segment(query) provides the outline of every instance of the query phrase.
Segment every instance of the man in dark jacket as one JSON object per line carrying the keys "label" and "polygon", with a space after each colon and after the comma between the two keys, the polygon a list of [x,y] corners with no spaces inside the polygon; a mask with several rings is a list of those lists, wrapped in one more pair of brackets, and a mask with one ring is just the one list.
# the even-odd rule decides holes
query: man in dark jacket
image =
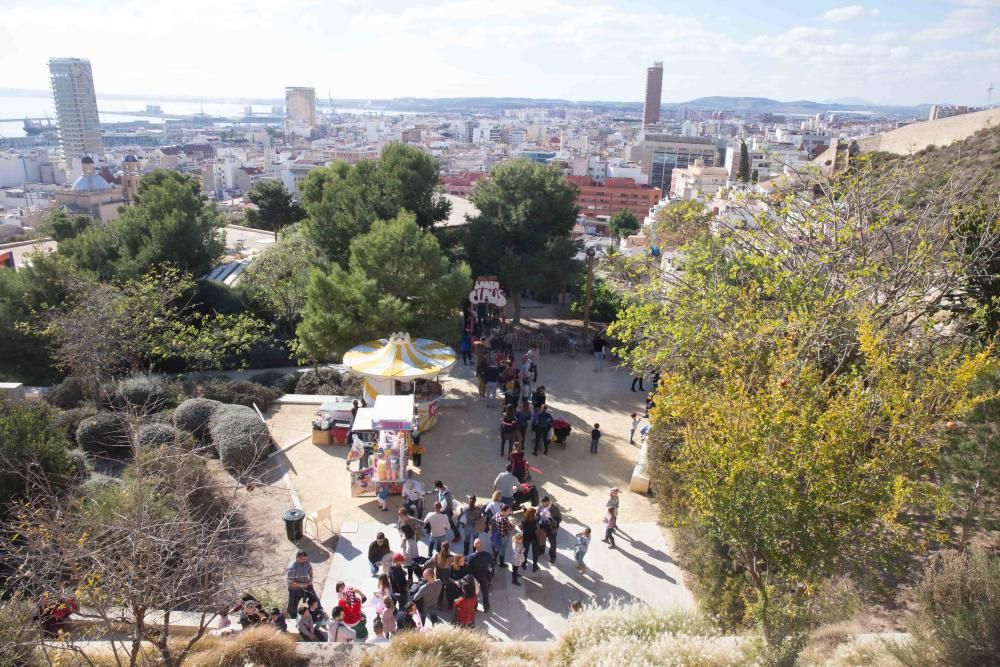
{"label": "man in dark jacket", "polygon": [[536,413],[533,423],[535,437],[533,455],[537,455],[540,443],[544,446],[544,453],[547,454],[549,442],[549,434],[552,424],[552,417],[548,412],[546,405],[542,405],[539,412]]}
{"label": "man in dark jacket", "polygon": [[481,539],[477,538],[474,542],[474,552],[467,561],[470,573],[476,580],[479,586],[482,599],[484,612],[490,612],[489,592],[494,570],[494,560],[492,554],[484,550]]}
{"label": "man in dark jacket", "polygon": [[391,594],[395,601],[398,609],[403,610],[408,599],[408,577],[404,568],[405,556],[401,553],[395,553],[392,558],[392,563],[388,575]]}
{"label": "man in dark jacket", "polygon": [[[547,540],[549,545],[549,552],[550,562],[554,563],[556,558],[557,540],[558,529],[562,519],[560,510],[551,500],[548,496],[544,496],[541,500],[541,505],[538,514],[539,527],[545,531]],[[544,549],[544,544],[540,546]]]}
{"label": "man in dark jacket", "polygon": [[392,550],[386,537],[383,532],[379,532],[374,540],[370,545],[368,551],[368,559],[372,576],[378,575],[378,569],[382,562],[385,556],[392,552]]}

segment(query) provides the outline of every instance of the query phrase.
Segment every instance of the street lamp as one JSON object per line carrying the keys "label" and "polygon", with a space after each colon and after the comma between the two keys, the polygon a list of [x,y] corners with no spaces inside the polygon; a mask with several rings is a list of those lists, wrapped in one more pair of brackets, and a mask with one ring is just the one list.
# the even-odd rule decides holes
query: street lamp
{"label": "street lamp", "polygon": [[589,334],[590,318],[590,312],[592,293],[593,271],[593,262],[596,255],[596,249],[592,246],[586,248],[587,278],[585,296],[584,324],[583,333],[584,345]]}

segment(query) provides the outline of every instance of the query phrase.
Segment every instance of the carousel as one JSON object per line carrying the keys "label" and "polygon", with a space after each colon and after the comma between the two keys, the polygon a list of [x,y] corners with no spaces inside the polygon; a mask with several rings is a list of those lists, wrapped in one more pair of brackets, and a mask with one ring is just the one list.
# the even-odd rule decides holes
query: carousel
{"label": "carousel", "polygon": [[364,400],[367,405],[374,405],[378,395],[413,395],[416,406],[416,425],[421,433],[430,429],[437,423],[439,404],[443,391],[437,377],[450,371],[457,359],[455,351],[442,343],[421,338],[411,339],[408,333],[398,332],[386,338],[373,341],[354,347],[343,356],[343,364],[351,373],[364,379]]}

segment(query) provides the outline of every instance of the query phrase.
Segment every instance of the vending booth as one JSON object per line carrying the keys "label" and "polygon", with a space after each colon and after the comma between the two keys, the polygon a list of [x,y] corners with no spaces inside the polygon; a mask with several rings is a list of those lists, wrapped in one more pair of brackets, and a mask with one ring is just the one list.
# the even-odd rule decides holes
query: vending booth
{"label": "vending booth", "polygon": [[343,363],[351,373],[364,379],[364,400],[370,405],[383,395],[393,396],[408,395],[414,398],[416,409],[416,424],[421,432],[428,431],[436,424],[443,390],[437,378],[448,373],[455,364],[457,359],[455,351],[442,343],[423,338],[411,339],[408,333],[398,332],[387,338],[371,341],[353,348],[344,355]]}
{"label": "vending booth", "polygon": [[390,495],[400,495],[407,477],[408,451],[411,442],[410,435],[415,423],[415,401],[412,395],[395,396],[381,395],[376,398],[373,407],[360,408],[355,416],[352,431],[355,437],[372,446],[372,455],[368,465],[351,472],[351,496],[375,496],[383,486]]}

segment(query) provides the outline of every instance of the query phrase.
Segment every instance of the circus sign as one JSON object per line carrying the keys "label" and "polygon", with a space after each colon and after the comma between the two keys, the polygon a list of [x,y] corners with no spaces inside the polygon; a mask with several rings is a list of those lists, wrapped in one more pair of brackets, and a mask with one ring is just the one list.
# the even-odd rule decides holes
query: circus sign
{"label": "circus sign", "polygon": [[501,308],[505,306],[507,302],[505,294],[498,280],[494,276],[478,277],[470,294],[469,298],[472,304],[487,303]]}

